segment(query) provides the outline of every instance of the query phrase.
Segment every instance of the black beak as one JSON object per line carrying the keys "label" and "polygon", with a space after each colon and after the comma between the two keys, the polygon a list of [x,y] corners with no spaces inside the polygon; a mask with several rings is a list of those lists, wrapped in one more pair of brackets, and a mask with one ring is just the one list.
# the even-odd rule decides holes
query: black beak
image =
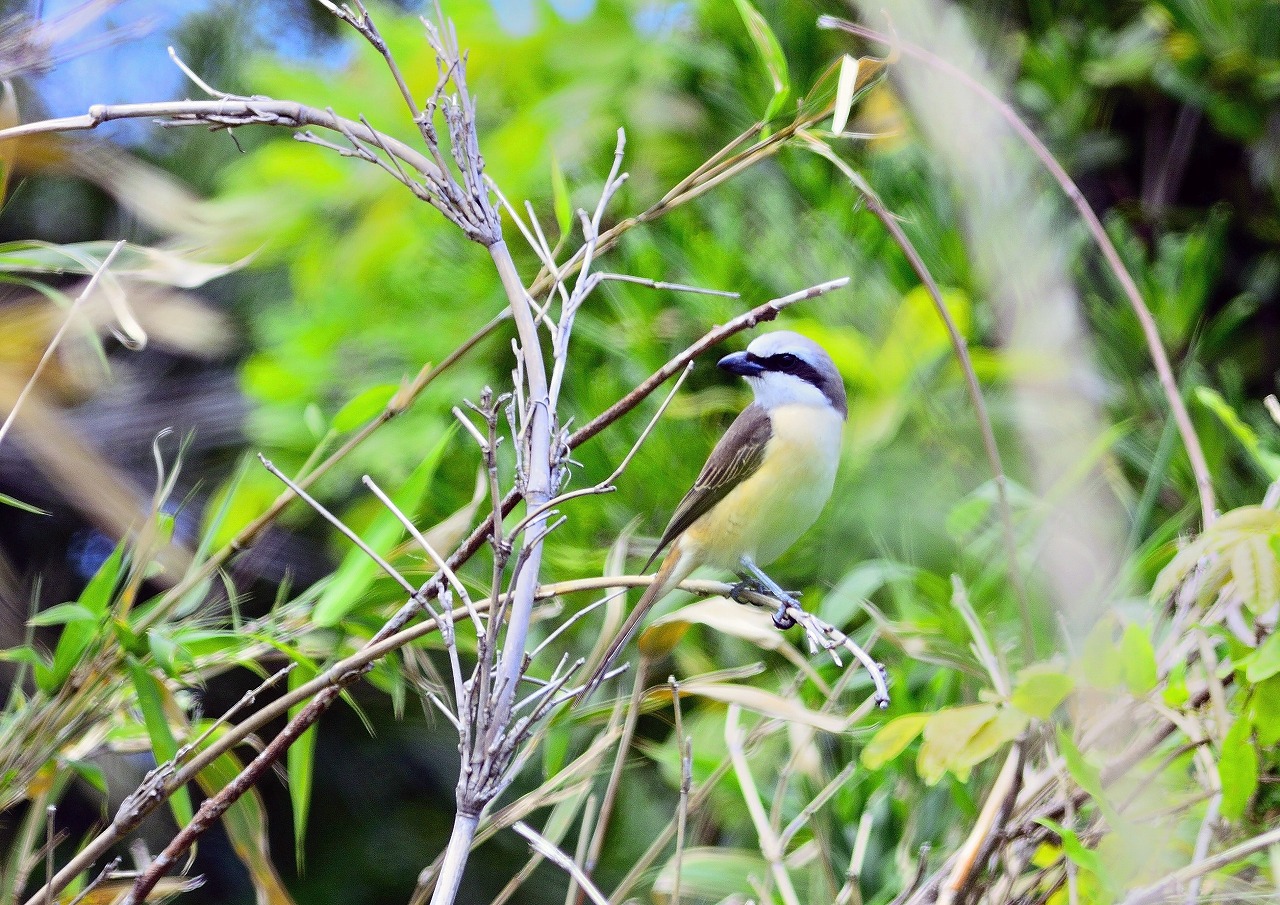
{"label": "black beak", "polygon": [[758,376],[766,369],[746,352],[737,352],[724,357],[717,363],[717,367],[730,373],[744,377]]}

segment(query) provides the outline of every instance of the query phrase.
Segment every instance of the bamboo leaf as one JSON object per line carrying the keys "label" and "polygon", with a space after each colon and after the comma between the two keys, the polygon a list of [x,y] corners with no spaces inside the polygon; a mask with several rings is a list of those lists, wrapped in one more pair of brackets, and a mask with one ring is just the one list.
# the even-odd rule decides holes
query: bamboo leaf
{"label": "bamboo leaf", "polygon": [[[238,858],[247,868],[257,894],[257,905],[293,905],[293,901],[277,873],[270,855],[265,807],[257,790],[251,788],[228,808],[222,818],[222,824]],[[216,795],[243,770],[243,765],[232,753],[224,753],[198,774],[198,781],[206,795]]]}
{"label": "bamboo leaf", "polygon": [[[694,678],[680,683],[679,688],[682,696],[693,694],[727,704],[738,704],[751,711],[786,721],[801,723],[834,734],[848,731],[848,721],[837,716],[807,709],[798,700],[781,696],[752,686]],[[672,692],[668,685],[653,688],[646,692],[646,700],[655,701],[670,700]]]}
{"label": "bamboo leaf", "polygon": [[33,514],[44,516],[51,515],[48,511],[44,510],[4,493],[0,493],[0,505],[6,505]]}
{"label": "bamboo leaf", "polygon": [[[129,657],[128,665],[138,703],[156,763],[161,764],[173,759],[178,749],[178,744],[167,719],[165,701],[169,692],[144,665],[133,657]],[[169,805],[180,827],[186,826],[194,815],[189,791],[183,787],[176,790],[169,798]]]}
{"label": "bamboo leaf", "polygon": [[332,429],[340,433],[345,432],[361,426],[381,413],[400,388],[395,384],[381,384],[367,389],[358,394],[339,409],[332,419]]}
{"label": "bamboo leaf", "polygon": [[[316,602],[312,618],[319,626],[334,627],[360,604],[363,595],[373,583],[380,572],[378,565],[357,547],[352,547]],[[412,518],[418,510],[455,429],[450,426],[392,498],[401,511]],[[378,554],[384,555],[393,548],[404,532],[403,526],[391,511],[381,511],[361,537]]]}
{"label": "bamboo leaf", "polygon": [[[293,820],[296,865],[301,874],[305,859],[305,842],[314,772],[314,755],[317,738],[317,729],[314,723],[289,748],[287,754],[287,771]],[[294,659],[298,663],[288,676],[289,687],[292,691],[314,678],[318,672],[314,665],[299,658]],[[306,704],[305,700],[289,708],[289,718],[293,720]]]}
{"label": "bamboo leaf", "polygon": [[551,180],[553,199],[553,208],[558,228],[562,237],[568,235],[572,228],[572,205],[571,198],[567,183],[557,157],[553,153],[551,161]]}
{"label": "bamboo leaf", "polygon": [[[750,878],[766,876],[769,870],[768,865],[758,850],[699,847],[690,847],[685,849],[680,860],[680,888],[682,896],[713,902],[726,902],[745,901],[744,897],[756,895]],[[668,901],[675,890],[675,869],[677,862],[674,855],[661,869],[653,885],[653,895],[656,902]]]}
{"label": "bamboo leaf", "polygon": [[760,55],[766,72],[772,85],[773,95],[764,116],[766,121],[778,112],[790,91],[790,85],[787,62],[779,42],[765,19],[749,0],[733,0]]}
{"label": "bamboo leaf", "polygon": [[39,612],[28,620],[28,625],[39,627],[45,626],[66,625],[78,622],[97,622],[100,616],[79,603],[63,603],[48,608]]}

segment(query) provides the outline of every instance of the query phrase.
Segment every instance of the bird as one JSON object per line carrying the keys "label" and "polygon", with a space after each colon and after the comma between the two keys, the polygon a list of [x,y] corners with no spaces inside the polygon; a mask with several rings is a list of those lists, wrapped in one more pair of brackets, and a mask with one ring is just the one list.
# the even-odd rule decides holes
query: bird
{"label": "bird", "polygon": [[[833,490],[848,409],[844,383],[831,357],[818,343],[790,330],[778,330],[757,336],[744,351],[721,357],[716,367],[747,380],[755,399],[735,419],[712,451],[691,489],[679,503],[644,571],[667,549],[660,567],[580,695],[581,700],[595,689],[650,609],[696,569],[706,567],[736,574],[743,582],[734,589],[762,588],[780,599],[788,595],[762,570],[787,550],[816,520]],[[774,618],[780,629],[790,626],[783,604]]]}

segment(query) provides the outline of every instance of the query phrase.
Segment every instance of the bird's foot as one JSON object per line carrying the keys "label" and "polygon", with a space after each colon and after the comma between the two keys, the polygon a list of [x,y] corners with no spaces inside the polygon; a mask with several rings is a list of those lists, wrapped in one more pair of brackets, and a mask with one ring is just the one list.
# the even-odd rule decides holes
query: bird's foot
{"label": "bird's foot", "polygon": [[773,622],[778,629],[784,631],[793,627],[796,625],[796,620],[792,617],[788,611],[789,607],[796,602],[793,600],[779,602],[779,606],[773,617]]}
{"label": "bird's foot", "polygon": [[768,587],[755,578],[744,578],[731,587],[728,596],[737,603],[750,605],[756,602],[747,596],[753,594],[778,598],[778,607],[772,618],[776,627],[781,630],[786,630],[797,624],[788,611],[790,607],[799,607],[797,599],[801,592],[788,592]]}
{"label": "bird's foot", "polygon": [[747,605],[755,603],[748,598],[747,594],[768,595],[769,591],[760,581],[754,578],[740,576],[740,581],[731,586],[728,597],[738,603]]}

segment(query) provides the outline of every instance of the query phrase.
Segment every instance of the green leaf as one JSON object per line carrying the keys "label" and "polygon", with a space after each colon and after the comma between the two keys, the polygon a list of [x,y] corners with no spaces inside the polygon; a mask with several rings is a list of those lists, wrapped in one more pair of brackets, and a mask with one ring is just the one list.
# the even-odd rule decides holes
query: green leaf
{"label": "green leaf", "polygon": [[573,215],[571,197],[563,172],[557,157],[553,153],[551,161],[551,180],[553,199],[553,208],[558,228],[562,237],[568,235],[572,229],[572,219]]}
{"label": "green leaf", "polygon": [[1258,753],[1252,742],[1250,720],[1238,718],[1224,737],[1218,762],[1218,770],[1222,793],[1221,815],[1228,820],[1238,820],[1243,816],[1258,786],[1259,770]]}
{"label": "green leaf", "polygon": [[[758,850],[715,847],[687,847],[679,860],[681,892],[690,898],[713,902],[734,901],[757,896],[750,879],[768,875],[769,866]],[[677,861],[673,856],[659,872],[653,883],[653,896],[656,901],[669,901],[675,888],[675,869]]]}
{"label": "green leaf", "polygon": [[787,62],[779,42],[765,19],[748,0],[734,0],[739,12],[760,55],[773,89],[773,95],[764,116],[766,121],[778,112],[790,91],[790,86]]}
{"label": "green leaf", "polygon": [[1104,868],[1099,854],[1085,846],[1074,831],[1049,818],[1036,818],[1035,822],[1051,830],[1061,838],[1063,844],[1062,849],[1067,858],[1080,867],[1100,877],[1104,875]]}
{"label": "green leaf", "polygon": [[899,581],[910,580],[919,572],[915,567],[885,559],[875,559],[860,563],[852,569],[823,597],[818,610],[819,617],[839,627],[845,627],[862,608],[864,601],[881,588]]}
{"label": "green leaf", "polygon": [[1263,748],[1270,748],[1280,742],[1280,676],[1273,675],[1255,687],[1251,702],[1251,721],[1258,734],[1258,744]]}
{"label": "green leaf", "polygon": [[335,431],[342,433],[361,426],[384,411],[386,406],[399,390],[397,384],[381,384],[365,390],[346,403],[333,417],[331,426]]}
{"label": "green leaf", "polygon": [[1195,398],[1215,415],[1251,456],[1262,472],[1272,481],[1280,478],[1280,472],[1276,468],[1275,455],[1263,449],[1253,428],[1246,424],[1220,394],[1208,387],[1197,386],[1194,392]]}
{"label": "green leaf", "polygon": [[1075,679],[1049,664],[1035,664],[1022,669],[1016,677],[1015,687],[1010,699],[1012,706],[1025,713],[1042,720],[1048,719],[1061,702],[1074,690]]}
{"label": "green leaf", "polygon": [[901,716],[891,721],[876,732],[862,752],[861,761],[866,769],[876,770],[900,754],[921,732],[930,719],[931,713],[918,713]]}
{"label": "green leaf", "polygon": [[5,505],[25,511],[36,515],[47,516],[51,514],[47,511],[4,493],[0,493],[0,505]]}
{"label": "green leaf", "polygon": [[169,676],[175,678],[179,678],[179,664],[191,665],[192,661],[190,653],[177,644],[166,631],[159,629],[152,629],[147,634],[148,647],[156,664]]}
{"label": "green leaf", "polygon": [[80,595],[78,602],[95,614],[104,615],[108,612],[123,566],[125,553],[125,543],[121,542],[103,563]]}
{"label": "green leaf", "polygon": [[28,665],[31,669],[37,686],[42,692],[51,693],[56,691],[60,683],[56,681],[50,663],[31,647],[25,645],[0,651],[0,662],[12,662]]}
{"label": "green leaf", "polygon": [[1158,672],[1154,649],[1145,629],[1137,624],[1129,624],[1125,629],[1121,639],[1122,668],[1125,686],[1134,696],[1142,696],[1154,689],[1158,681]]}
{"label": "green leaf", "polygon": [[1092,797],[1113,829],[1117,830],[1128,825],[1111,804],[1105,795],[1100,770],[1088,762],[1073,740],[1069,730],[1060,726],[1057,735],[1059,749],[1062,754],[1069,773],[1078,785]]}
{"label": "green leaf", "polygon": [[1172,707],[1178,708],[1186,704],[1190,699],[1190,692],[1186,684],[1187,665],[1185,661],[1180,661],[1172,666],[1165,682],[1165,686],[1162,696],[1165,703]]}
{"label": "green leaf", "polygon": [[1249,682],[1260,683],[1280,673],[1280,633],[1275,633],[1268,637],[1266,641],[1259,647],[1250,659],[1246,671],[1246,677]]}
{"label": "green leaf", "polygon": [[[362,596],[380,573],[378,565],[357,547],[350,550],[317,600],[313,613],[313,621],[323,627],[333,627],[359,605]],[[411,518],[416,514],[455,429],[450,427],[392,498],[399,509]],[[398,518],[391,511],[381,511],[361,538],[379,554],[387,554],[402,537],[404,530]]]}
{"label": "green leaf", "polygon": [[64,603],[53,606],[41,611],[27,621],[30,626],[48,626],[69,624],[77,622],[97,622],[100,616],[81,604],[75,603]]}
{"label": "green leaf", "polygon": [[68,760],[67,764],[78,776],[96,790],[104,795],[108,794],[108,788],[105,774],[101,767],[91,761],[77,760]]}
{"label": "green leaf", "polygon": [[[178,744],[173,734],[166,715],[165,702],[168,692],[154,675],[140,662],[132,657],[128,657],[128,665],[139,707],[142,714],[155,761],[158,765],[172,760],[178,749]],[[185,827],[193,818],[193,809],[189,792],[185,786],[176,790],[169,800],[170,807],[179,825]]]}
{"label": "green leaf", "polygon": [[[316,725],[312,724],[289,748],[287,754],[287,770],[293,818],[296,863],[300,874],[304,866],[305,842],[314,769],[314,754],[317,737]],[[314,678],[319,671],[312,665],[299,661],[288,677],[289,687],[292,691]],[[289,709],[289,718],[293,720],[306,704],[305,700],[296,704]]]}

